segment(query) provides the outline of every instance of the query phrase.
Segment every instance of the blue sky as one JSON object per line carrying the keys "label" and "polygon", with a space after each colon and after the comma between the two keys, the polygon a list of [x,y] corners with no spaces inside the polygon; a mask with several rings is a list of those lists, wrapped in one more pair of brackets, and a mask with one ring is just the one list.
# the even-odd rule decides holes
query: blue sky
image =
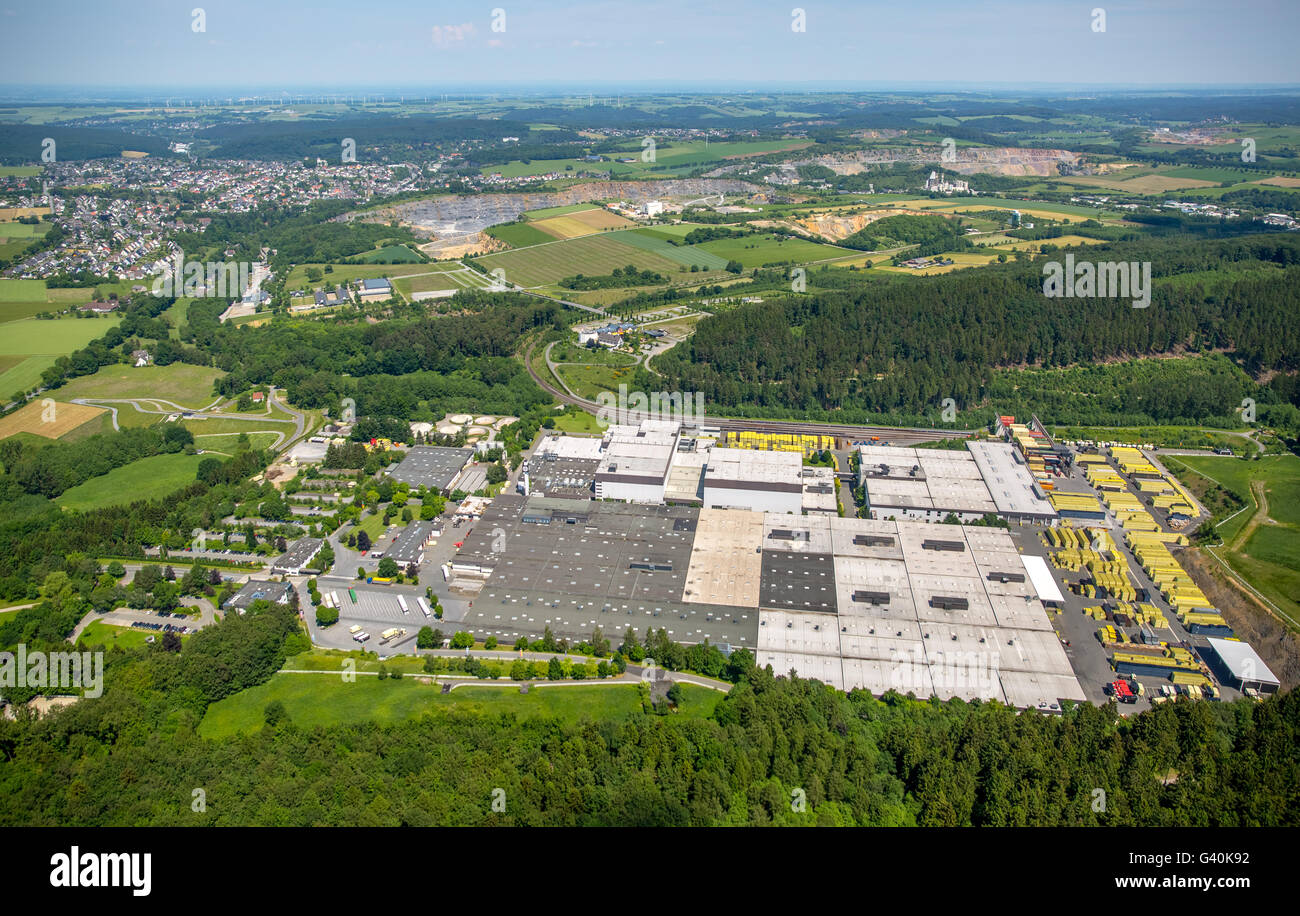
{"label": "blue sky", "polygon": [[[25,85],[191,87],[395,86],[430,87],[484,83],[627,84],[658,80],[759,82],[892,81],[907,84],[1300,84],[1300,4],[1292,0],[1082,0],[934,0],[930,2],[795,0],[581,0],[571,3],[501,0],[468,3],[404,0],[316,0],[304,3],[251,0],[0,0],[0,82],[11,89]],[[793,32],[791,11],[798,5],[806,13],[806,32]],[[191,11],[198,6],[205,12],[206,31],[194,32]],[[1106,9],[1106,32],[1092,30],[1095,7]],[[505,9],[504,32],[492,29],[495,8]]]}

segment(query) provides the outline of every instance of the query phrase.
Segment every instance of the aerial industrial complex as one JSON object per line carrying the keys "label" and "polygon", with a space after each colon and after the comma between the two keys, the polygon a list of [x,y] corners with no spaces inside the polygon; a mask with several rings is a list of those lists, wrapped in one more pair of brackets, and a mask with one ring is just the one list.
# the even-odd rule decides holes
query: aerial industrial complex
{"label": "aerial industrial complex", "polygon": [[[1218,688],[1267,693],[1278,681],[1192,584],[1167,548],[1187,540],[1171,528],[1198,511],[1182,487],[1133,450],[1114,448],[1114,465],[1095,449],[1075,449],[1053,442],[1039,423],[1019,424],[1007,417],[992,438],[969,440],[963,449],[902,448],[885,443],[759,439],[660,421],[613,426],[598,436],[546,435],[524,464],[515,489],[490,502],[443,569],[452,591],[467,601],[463,625],[477,636],[511,643],[546,631],[577,642],[601,631],[661,629],[675,641],[751,650],[761,665],[818,679],[841,689],[987,699],[1047,711],[1103,693],[1160,703],[1177,692],[1218,696]],[[860,487],[859,517],[845,517],[840,485]],[[852,471],[805,458],[849,453]],[[398,541],[427,544],[427,531],[414,525]]]}

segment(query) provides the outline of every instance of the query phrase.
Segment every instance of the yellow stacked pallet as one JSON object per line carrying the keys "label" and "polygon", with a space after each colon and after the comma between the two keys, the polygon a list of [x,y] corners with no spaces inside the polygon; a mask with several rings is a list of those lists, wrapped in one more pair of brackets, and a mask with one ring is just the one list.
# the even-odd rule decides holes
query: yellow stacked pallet
{"label": "yellow stacked pallet", "polygon": [[1138,622],[1154,629],[1169,628],[1168,619],[1160,609],[1148,603],[1142,603],[1135,606],[1133,613],[1135,618]]}
{"label": "yellow stacked pallet", "polygon": [[1096,498],[1088,494],[1074,493],[1065,493],[1058,491],[1054,491],[1048,495],[1053,508],[1059,512],[1066,511],[1074,511],[1097,512],[1101,510]]}
{"label": "yellow stacked pallet", "polygon": [[1207,610],[1205,611],[1187,611],[1179,614],[1179,620],[1188,628],[1193,624],[1212,626],[1227,626],[1226,620],[1217,611]]}
{"label": "yellow stacked pallet", "polygon": [[1091,606],[1083,608],[1083,612],[1097,621],[1101,621],[1106,619],[1106,613],[1103,607],[1099,606]]}
{"label": "yellow stacked pallet", "polygon": [[728,443],[736,447],[761,450],[801,452],[808,456],[817,451],[833,450],[835,446],[834,437],[819,435],[782,434],[748,431],[740,431],[729,436]]}

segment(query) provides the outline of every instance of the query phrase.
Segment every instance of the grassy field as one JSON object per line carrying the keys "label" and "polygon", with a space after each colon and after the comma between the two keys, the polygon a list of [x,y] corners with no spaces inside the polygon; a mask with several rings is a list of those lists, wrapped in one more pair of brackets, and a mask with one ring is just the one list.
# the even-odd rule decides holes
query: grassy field
{"label": "grassy field", "polygon": [[799,239],[779,240],[771,236],[711,240],[693,247],[711,252],[726,261],[737,260],[746,269],[772,264],[790,263],[806,263],[851,255],[852,251]]}
{"label": "grassy field", "polygon": [[[519,693],[517,686],[465,686],[443,695],[439,685],[423,684],[410,675],[397,680],[360,675],[351,683],[326,675],[279,673],[266,683],[226,698],[210,706],[198,730],[202,737],[218,738],[262,729],[266,704],[279,699],[294,724],[307,728],[370,721],[389,723],[400,722],[434,709],[467,710],[491,715],[510,714],[523,718],[546,716],[573,723],[586,719],[621,719],[631,715],[643,715],[637,686],[629,685],[534,687],[527,695]],[[707,718],[724,694],[694,685],[682,685],[685,696],[679,715]]]}
{"label": "grassy field", "polygon": [[26,279],[0,278],[0,302],[46,301],[46,288],[44,280]]}
{"label": "grassy field", "polygon": [[1224,546],[1214,550],[1232,569],[1262,594],[1294,619],[1300,619],[1300,458],[1290,454],[1250,460],[1216,456],[1171,456],[1165,459],[1173,472],[1188,479],[1187,469],[1235,494],[1246,506],[1245,510],[1219,522],[1218,531]]}
{"label": "grassy field", "polygon": [[595,416],[585,412],[575,413],[569,413],[555,416],[555,429],[562,432],[574,434],[591,434],[598,435],[603,432]]}
{"label": "grassy field", "polygon": [[[103,645],[110,650],[115,646],[125,649],[137,649],[146,646],[148,636],[152,634],[156,638],[162,634],[156,632],[135,628],[118,626],[99,621],[92,621],[83,631],[79,640],[87,646]],[[189,636],[182,636],[182,642]]]}
{"label": "grassy field", "polygon": [[412,263],[424,263],[424,258],[418,253],[403,245],[390,245],[353,257],[352,262],[368,263],[385,262]]}
{"label": "grassy field", "polygon": [[35,177],[41,174],[42,169],[38,166],[0,166],[0,177]]}
{"label": "grassy field", "polygon": [[653,230],[638,229],[618,233],[611,237],[620,242],[660,256],[674,264],[673,271],[682,266],[698,266],[701,270],[712,271],[724,271],[729,259],[709,251],[703,246],[674,245],[659,235],[649,233]]}
{"label": "grassy field", "polygon": [[120,323],[120,317],[82,319],[76,318],[64,318],[49,320],[25,319],[6,323],[0,336],[0,355],[39,355],[54,356],[65,355],[104,335],[112,327]]}
{"label": "grassy field", "polygon": [[[324,287],[331,290],[340,283],[361,279],[387,277],[392,278],[425,272],[438,266],[429,263],[386,265],[366,264],[333,264],[333,272],[324,272],[325,264],[317,263],[296,265],[291,271],[286,281],[286,288],[291,291],[312,289]],[[323,280],[315,282],[308,280],[306,273],[311,268],[322,270]]]}
{"label": "grassy field", "polygon": [[15,221],[0,223],[0,238],[12,240],[20,239],[29,240],[45,236],[53,225],[45,222],[37,224],[20,223]]}
{"label": "grassy field", "polygon": [[555,237],[529,223],[514,223],[491,227],[487,230],[488,234],[515,248],[520,248],[554,241]]}
{"label": "grassy field", "polygon": [[65,399],[84,398],[139,399],[160,398],[187,407],[196,408],[205,407],[214,400],[213,387],[215,380],[226,374],[221,370],[181,363],[174,363],[162,367],[154,366],[136,367],[120,365],[107,366],[90,375],[73,379],[59,390],[60,397]]}
{"label": "grassy field", "polygon": [[626,384],[630,377],[632,369],[587,365],[559,365],[556,370],[573,393],[587,399],[594,399],[602,391],[617,392],[620,382]]}
{"label": "grassy field", "polygon": [[86,511],[107,506],[123,504],[142,499],[156,499],[170,494],[194,481],[202,456],[181,454],[166,454],[141,459],[89,480],[66,491],[55,500],[64,509]]}
{"label": "grassy field", "polygon": [[7,398],[16,393],[31,390],[39,385],[43,372],[55,364],[56,356],[33,356],[29,357],[14,357],[18,362],[0,373],[0,397]]}
{"label": "grassy field", "polygon": [[677,273],[678,263],[652,251],[616,240],[632,232],[599,234],[571,240],[553,242],[528,248],[485,255],[476,260],[490,271],[502,267],[508,281],[526,287],[547,285],[580,273],[591,276],[610,274],[614,268],[633,264],[640,270],[649,270],[666,275]]}

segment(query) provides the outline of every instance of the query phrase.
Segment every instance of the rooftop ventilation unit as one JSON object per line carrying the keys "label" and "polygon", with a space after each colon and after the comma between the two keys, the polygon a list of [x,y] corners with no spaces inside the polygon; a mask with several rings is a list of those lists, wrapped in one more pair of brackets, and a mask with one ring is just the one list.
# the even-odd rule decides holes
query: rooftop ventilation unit
{"label": "rooftop ventilation unit", "polygon": [[969,604],[967,598],[952,596],[942,596],[936,595],[931,598],[930,602],[930,606],[934,608],[948,610],[965,610],[969,608]]}
{"label": "rooftop ventilation unit", "polygon": [[861,534],[853,536],[853,544],[860,546],[875,547],[891,547],[895,545],[895,540],[891,537],[879,535],[868,535]]}
{"label": "rooftop ventilation unit", "polygon": [[966,544],[962,541],[938,540],[928,539],[922,542],[922,548],[927,550],[960,552],[964,552]]}
{"label": "rooftop ventilation unit", "polygon": [[986,578],[990,581],[995,581],[1004,583],[1011,582],[1018,582],[1022,583],[1026,581],[1026,577],[1024,573],[1008,572],[998,572],[994,571],[987,574]]}
{"label": "rooftop ventilation unit", "polygon": [[858,590],[853,592],[852,596],[852,600],[856,602],[867,603],[874,605],[888,604],[890,599],[890,593]]}

